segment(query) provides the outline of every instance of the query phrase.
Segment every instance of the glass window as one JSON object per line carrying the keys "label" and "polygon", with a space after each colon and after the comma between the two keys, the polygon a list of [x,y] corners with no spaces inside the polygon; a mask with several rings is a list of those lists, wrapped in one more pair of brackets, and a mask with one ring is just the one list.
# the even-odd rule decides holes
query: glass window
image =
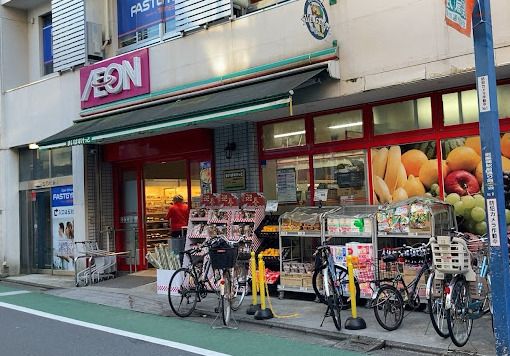
{"label": "glass window", "polygon": [[54,177],[67,176],[72,175],[72,150],[68,146],[63,148],[57,148],[51,150],[51,176]]}
{"label": "glass window", "polygon": [[502,118],[510,118],[510,84],[506,84],[508,85],[501,85],[497,87],[498,105],[498,109],[499,117]]}
{"label": "glass window", "polygon": [[431,99],[429,97],[425,98],[378,106],[373,107],[374,125],[374,134],[385,134],[395,132],[406,131],[418,129],[431,128],[432,126],[432,118]]}
{"label": "glass window", "polygon": [[[444,126],[468,123],[478,122],[478,102],[477,93],[475,89],[465,91],[445,94],[442,97],[444,121]],[[510,117],[510,85],[502,85],[497,86],[498,106],[499,117],[502,118]]]}
{"label": "glass window", "polygon": [[313,156],[315,189],[328,189],[327,201],[322,203],[326,205],[359,204],[369,204],[367,192],[366,175],[366,161],[364,151],[353,151],[351,152],[322,154]]}
{"label": "glass window", "polygon": [[314,118],[314,127],[315,143],[320,143],[337,141],[363,137],[363,133],[362,110],[354,110],[356,111],[351,111],[321,116]]}
{"label": "glass window", "polygon": [[51,13],[41,16],[42,24],[42,38],[43,60],[43,76],[48,74],[53,73],[53,62],[52,39],[52,17]]}
{"label": "glass window", "polygon": [[72,151],[71,147],[65,147],[51,150],[41,150],[21,149],[19,152],[19,169],[20,181],[26,181],[64,176],[72,175]]}
{"label": "glass window", "polygon": [[306,145],[305,130],[305,119],[300,119],[298,120],[288,121],[264,125],[263,128],[263,135],[262,139],[263,143],[263,149],[266,150],[279,149]]}
{"label": "glass window", "polygon": [[286,207],[295,207],[295,205],[308,205],[310,201],[309,166],[309,160],[308,156],[293,157],[275,160],[268,160],[262,166],[264,194],[267,200],[278,200],[282,206],[279,212],[287,211]]}

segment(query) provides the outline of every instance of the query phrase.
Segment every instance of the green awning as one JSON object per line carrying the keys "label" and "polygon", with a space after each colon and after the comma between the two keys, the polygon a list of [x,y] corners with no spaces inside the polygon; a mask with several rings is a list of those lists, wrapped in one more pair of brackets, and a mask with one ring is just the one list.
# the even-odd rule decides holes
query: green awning
{"label": "green awning", "polygon": [[77,122],[68,128],[37,143],[41,149],[55,148],[56,147],[98,143],[105,140],[132,136],[136,134],[144,134],[159,133],[174,128],[187,126],[199,123],[244,115],[254,112],[279,108],[289,105],[291,96],[290,92],[317,75],[325,69],[316,69],[314,70],[223,90],[208,94],[135,110]]}

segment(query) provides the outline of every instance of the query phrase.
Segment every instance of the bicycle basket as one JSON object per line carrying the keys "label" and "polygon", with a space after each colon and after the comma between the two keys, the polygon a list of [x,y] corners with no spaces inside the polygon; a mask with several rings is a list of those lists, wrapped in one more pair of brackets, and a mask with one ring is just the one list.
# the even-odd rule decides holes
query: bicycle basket
{"label": "bicycle basket", "polygon": [[455,238],[450,241],[450,236],[436,236],[437,242],[431,243],[434,267],[440,272],[446,274],[450,274],[465,273],[471,270],[470,266],[471,262],[470,254],[465,241]]}
{"label": "bicycle basket", "polygon": [[404,264],[398,261],[386,262],[379,258],[378,263],[378,280],[383,281],[391,281],[400,274],[404,273],[403,272],[403,268]]}
{"label": "bicycle basket", "polygon": [[210,261],[211,259],[211,265],[213,269],[226,269],[233,268],[236,262],[238,254],[238,247],[229,247],[227,248],[213,248],[209,249]]}

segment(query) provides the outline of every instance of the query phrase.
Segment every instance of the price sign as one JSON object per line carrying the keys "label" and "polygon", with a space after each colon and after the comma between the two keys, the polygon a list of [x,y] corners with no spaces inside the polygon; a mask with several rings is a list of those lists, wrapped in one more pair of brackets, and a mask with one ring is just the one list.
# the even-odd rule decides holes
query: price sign
{"label": "price sign", "polygon": [[323,202],[327,200],[328,189],[316,189],[315,192],[314,197],[314,201],[323,201]]}
{"label": "price sign", "polygon": [[268,200],[266,203],[266,207],[265,211],[268,212],[276,212],[278,208],[278,201],[276,200]]}

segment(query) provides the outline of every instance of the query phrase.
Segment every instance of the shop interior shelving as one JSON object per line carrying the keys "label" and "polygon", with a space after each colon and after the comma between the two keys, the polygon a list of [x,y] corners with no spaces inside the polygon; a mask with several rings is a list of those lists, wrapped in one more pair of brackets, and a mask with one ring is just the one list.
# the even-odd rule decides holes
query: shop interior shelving
{"label": "shop interior shelving", "polygon": [[313,252],[323,239],[321,222],[323,214],[340,209],[331,205],[326,207],[299,207],[289,212],[282,214],[279,219],[280,282],[277,288],[280,298],[283,298],[285,291],[293,292],[314,293],[311,282],[313,270]]}

